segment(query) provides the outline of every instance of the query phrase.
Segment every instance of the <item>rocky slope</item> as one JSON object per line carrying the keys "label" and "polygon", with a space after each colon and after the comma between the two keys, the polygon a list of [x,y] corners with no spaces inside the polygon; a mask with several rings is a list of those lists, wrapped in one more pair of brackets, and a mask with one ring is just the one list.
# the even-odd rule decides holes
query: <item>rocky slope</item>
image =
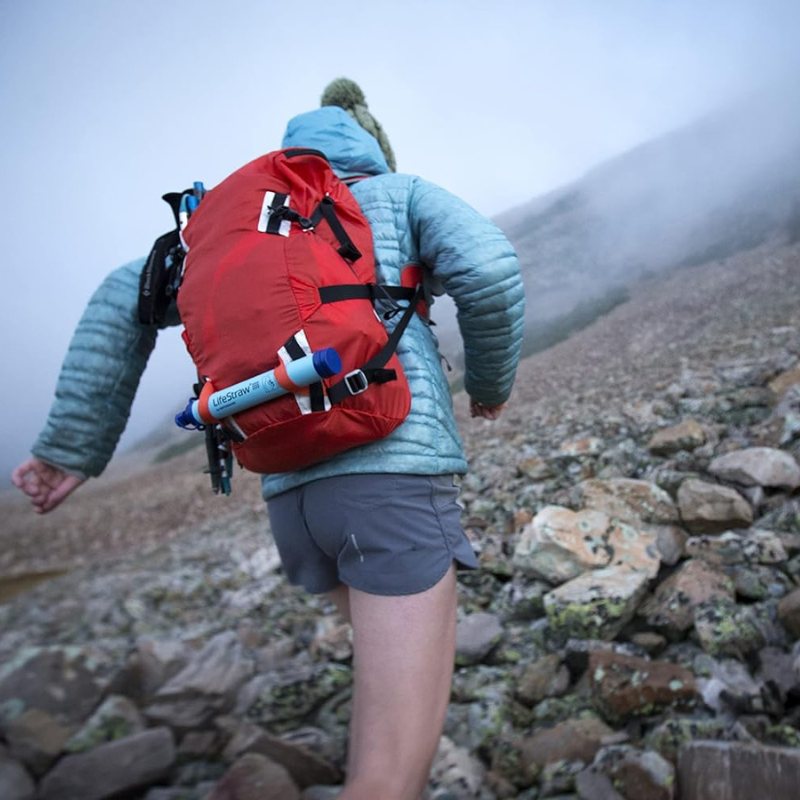
{"label": "rocky slope", "polygon": [[[473,470],[463,481],[464,522],[484,569],[461,575],[457,668],[447,725],[428,789],[429,798],[555,797],[710,800],[730,781],[777,798],[793,798],[800,767],[800,466],[800,246],[774,240],[732,258],[678,271],[637,285],[629,301],[572,338],[523,362],[513,400],[498,423],[469,420],[463,394],[454,399]],[[255,480],[241,473],[228,500],[211,497],[199,450],[142,472],[122,466],[85,488],[50,518],[33,518],[16,497],[3,498],[0,567],[6,577],[66,571],[0,607],[0,797],[9,798],[192,800],[324,797],[317,787],[341,782],[351,677],[349,632],[330,606],[286,586],[268,535]]]}

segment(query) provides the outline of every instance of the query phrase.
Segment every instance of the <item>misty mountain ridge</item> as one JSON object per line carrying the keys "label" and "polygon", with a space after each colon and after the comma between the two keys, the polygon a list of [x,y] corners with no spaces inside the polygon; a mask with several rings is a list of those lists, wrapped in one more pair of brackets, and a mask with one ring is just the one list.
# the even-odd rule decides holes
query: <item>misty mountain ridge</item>
{"label": "misty mountain ridge", "polygon": [[606,292],[667,268],[697,265],[757,246],[773,234],[800,224],[800,108],[789,91],[779,88],[750,98],[680,129],[643,144],[596,167],[578,181],[498,216],[495,220],[506,233],[519,254],[526,288],[529,321],[535,325],[572,311],[577,304],[603,296]]}
{"label": "misty mountain ridge", "polygon": [[[627,298],[627,288],[648,276],[671,269],[698,265],[754,248],[770,237],[800,238],[800,110],[789,90],[782,87],[757,95],[641,145],[593,168],[581,179],[494,217],[518,252],[526,291],[526,329],[524,356],[555,344]],[[451,375],[456,389],[464,362],[453,301],[438,297],[433,311],[440,348],[454,369]],[[175,427],[171,414],[147,436],[124,450],[149,450],[167,457],[200,444],[202,437],[190,437]],[[186,401],[184,396],[176,400],[176,408]]]}

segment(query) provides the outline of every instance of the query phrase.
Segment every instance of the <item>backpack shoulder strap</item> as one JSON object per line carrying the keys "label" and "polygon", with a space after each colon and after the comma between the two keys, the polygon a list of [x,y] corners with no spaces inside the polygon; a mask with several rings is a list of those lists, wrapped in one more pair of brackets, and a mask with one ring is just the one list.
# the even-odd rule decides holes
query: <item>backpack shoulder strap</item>
{"label": "backpack shoulder strap", "polygon": [[[378,384],[393,380],[397,377],[395,370],[385,369],[385,366],[398,346],[399,341],[415,312],[419,302],[423,297],[423,290],[421,284],[413,293],[411,300],[382,349],[360,368],[350,372],[341,380],[329,388],[327,392],[330,402],[334,405],[349,397],[366,391],[370,384]],[[381,287],[386,289],[399,287]]]}

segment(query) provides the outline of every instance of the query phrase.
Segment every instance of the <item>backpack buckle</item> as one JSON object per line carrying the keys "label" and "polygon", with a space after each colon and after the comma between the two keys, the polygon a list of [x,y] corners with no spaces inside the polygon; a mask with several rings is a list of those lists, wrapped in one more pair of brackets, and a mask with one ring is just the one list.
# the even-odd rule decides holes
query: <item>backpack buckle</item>
{"label": "backpack buckle", "polygon": [[346,388],[350,395],[353,396],[360,394],[366,391],[370,384],[362,370],[358,369],[345,375],[343,380]]}

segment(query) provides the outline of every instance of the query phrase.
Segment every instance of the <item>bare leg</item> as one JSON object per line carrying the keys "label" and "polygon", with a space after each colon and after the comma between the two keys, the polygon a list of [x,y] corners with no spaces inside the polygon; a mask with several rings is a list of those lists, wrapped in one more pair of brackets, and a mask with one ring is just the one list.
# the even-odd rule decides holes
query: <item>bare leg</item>
{"label": "bare leg", "polygon": [[349,749],[347,783],[338,800],[417,800],[427,783],[431,764],[439,743],[449,700],[454,661],[456,616],[456,589],[455,568],[451,567],[442,580],[429,590],[415,595],[384,597],[350,589],[350,606],[353,621],[355,678]]}

